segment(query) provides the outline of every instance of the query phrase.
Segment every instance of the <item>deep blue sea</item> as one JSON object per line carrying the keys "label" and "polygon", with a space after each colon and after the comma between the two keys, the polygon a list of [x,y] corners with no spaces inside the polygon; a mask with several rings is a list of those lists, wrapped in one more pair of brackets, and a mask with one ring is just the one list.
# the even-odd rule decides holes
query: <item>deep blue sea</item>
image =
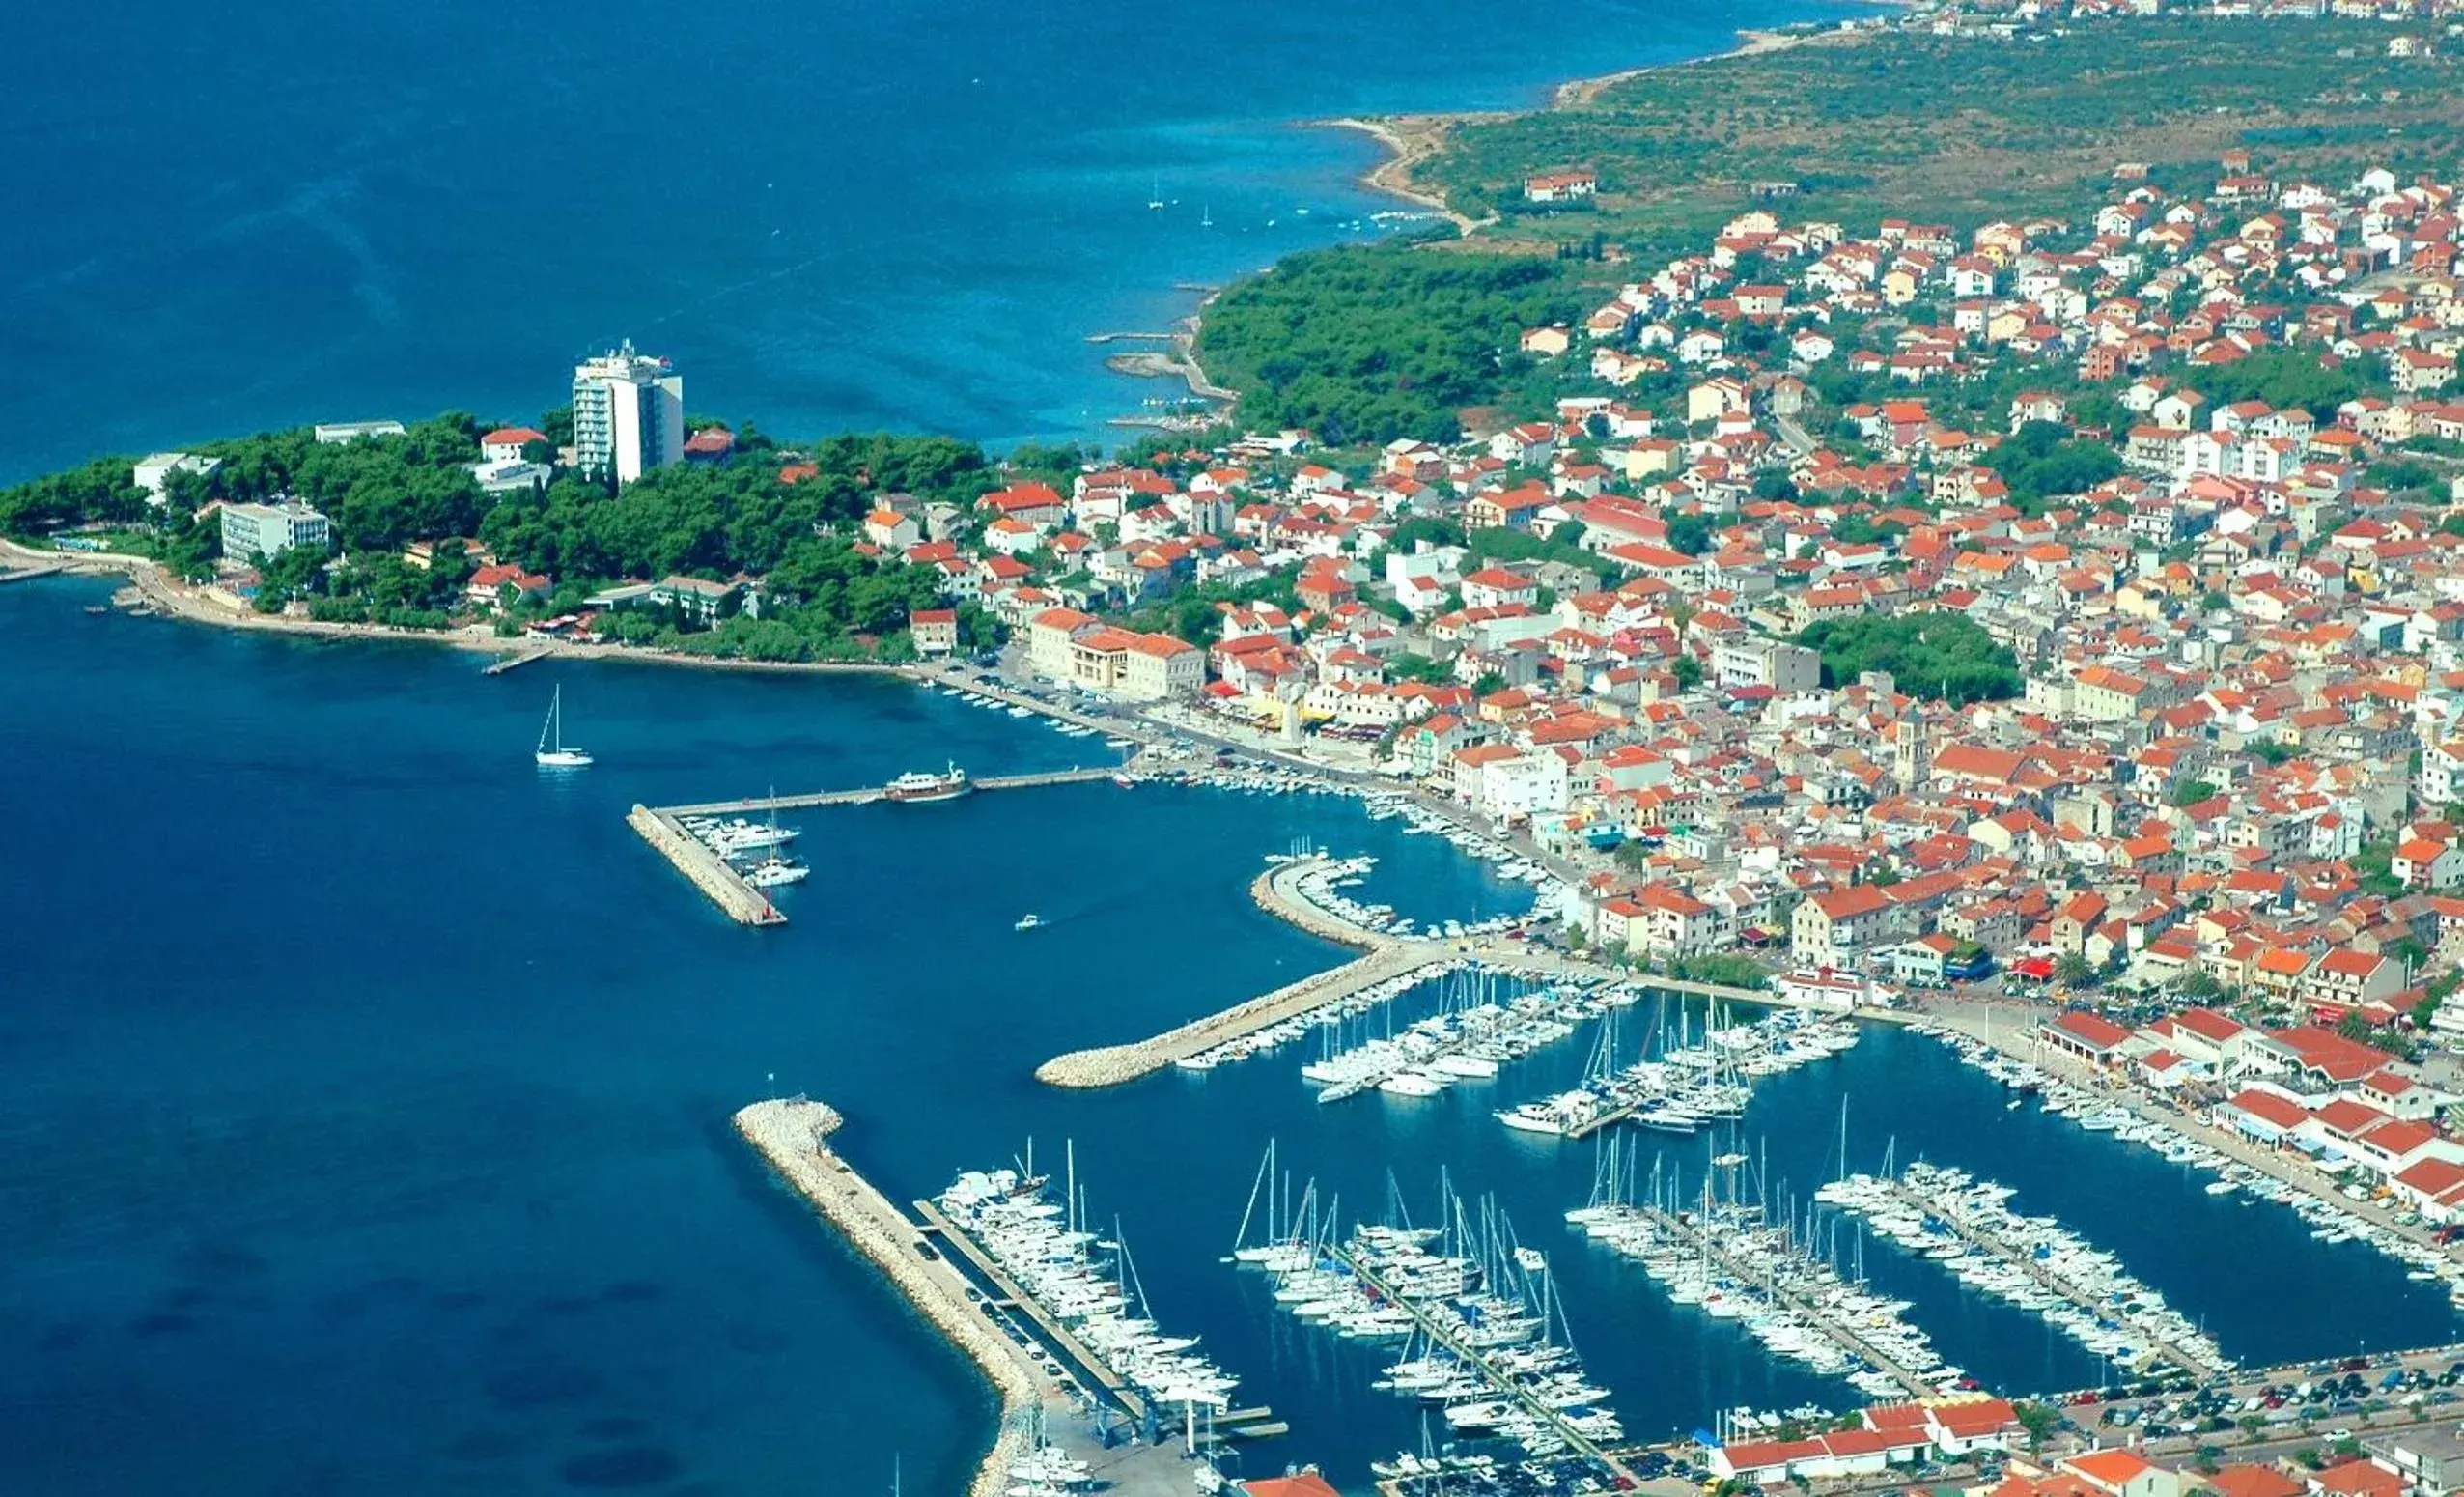
{"label": "deep blue sea", "polygon": [[[1589,1196],[1595,1152],[1504,1131],[1488,1111],[1572,1081],[1588,1035],[1434,1100],[1315,1104],[1292,1055],[1082,1096],[1038,1087],[1028,1072],[1050,1053],[1142,1034],[1310,972],[1340,954],[1256,913],[1244,892],[1260,858],[1301,836],[1383,857],[1369,890],[1415,914],[1516,908],[1529,893],[1344,802],[1106,784],[808,814],[800,846],[819,868],[776,932],[729,926],[624,826],[630,804],[860,783],[953,756],[980,774],[1081,762],[1090,743],[898,684],[633,666],[538,666],[488,679],[476,658],[426,647],[313,644],[81,612],[102,587],[46,581],[0,590],[0,777],[9,785],[0,892],[0,1489],[17,1497],[222,1491],[542,1494],[575,1491],[568,1462],[612,1449],[674,1466],[651,1490],[755,1495],[882,1490],[897,1453],[910,1492],[958,1491],[991,1408],[970,1373],[750,1159],[725,1120],[745,1100],[802,1089],[844,1110],[843,1151],[899,1198],[938,1191],[956,1170],[1075,1151],[1098,1217],[1118,1216],[1158,1317],[1191,1332],[1294,1427],[1252,1460],[1321,1459],[1344,1479],[1417,1438],[1413,1408],[1368,1387],[1384,1358],[1306,1332],[1224,1264],[1263,1146],[1357,1210],[1377,1208],[1390,1172],[1417,1211],[1434,1205],[1441,1167],[1551,1252],[1577,1342],[1638,1434],[1693,1428],[1722,1405],[1849,1401],[1848,1390],[1772,1364],[1732,1327],[1668,1305],[1636,1268],[1570,1234],[1558,1216]],[[1744,1127],[1778,1194],[1808,1192],[1835,1168],[1843,1090],[1852,1166],[1923,1154],[1993,1173],[2110,1248],[2242,1357],[2269,1359],[2455,1337],[2447,1304],[2359,1245],[2323,1247],[2284,1209],[2208,1197],[2177,1167],[2027,1110],[1923,1038],[1877,1031],[1846,1056],[1766,1083]],[[1957,1361],[2000,1388],[2028,1391],[2095,1382],[2093,1360],[2030,1318],[1962,1293],[1937,1267],[1873,1247],[1865,1259]],[[544,782],[526,756],[546,695],[561,681],[573,736],[602,755],[589,774]],[[1663,1169],[1699,1172],[1704,1143],[1668,1140]]]}
{"label": "deep blue sea", "polygon": [[691,409],[796,437],[889,426],[1008,443],[1028,437],[1118,440],[1104,421],[1178,388],[1108,374],[1089,333],[1162,326],[1196,303],[1181,283],[1218,283],[1292,251],[1375,231],[1363,215],[1403,206],[1352,184],[1378,153],[1364,137],[1293,123],[1352,112],[1509,105],[1538,99],[1552,80],[1721,50],[1738,27],[1855,12],[1831,0],[1577,0],[1537,8],[1491,0],[1210,0],[1143,7],[1091,0],[878,0],[863,5],[744,0],[703,7],[614,0],[581,9],[528,0],[306,6],[280,0],[47,7],[38,1],[0,54],[0,410],[13,413],[0,482],[82,460],[310,420],[425,416],[448,408],[522,418],[565,402],[574,357],[626,337],[679,359]]}

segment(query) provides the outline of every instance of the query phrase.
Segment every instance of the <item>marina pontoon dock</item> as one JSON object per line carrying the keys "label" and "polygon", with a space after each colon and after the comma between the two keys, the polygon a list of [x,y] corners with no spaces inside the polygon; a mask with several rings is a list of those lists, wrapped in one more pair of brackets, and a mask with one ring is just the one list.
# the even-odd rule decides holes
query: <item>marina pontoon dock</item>
{"label": "marina pontoon dock", "polygon": [[1386,1302],[1405,1311],[1424,1337],[1446,1351],[1500,1398],[1518,1405],[1565,1443],[1566,1448],[1598,1464],[1615,1478],[1621,1487],[1634,1484],[1634,1475],[1623,1463],[1571,1425],[1564,1411],[1537,1395],[1531,1385],[1504,1374],[1486,1350],[1467,1343],[1448,1320],[1431,1313],[1419,1297],[1404,1295],[1347,1245],[1329,1243],[1326,1252]]}

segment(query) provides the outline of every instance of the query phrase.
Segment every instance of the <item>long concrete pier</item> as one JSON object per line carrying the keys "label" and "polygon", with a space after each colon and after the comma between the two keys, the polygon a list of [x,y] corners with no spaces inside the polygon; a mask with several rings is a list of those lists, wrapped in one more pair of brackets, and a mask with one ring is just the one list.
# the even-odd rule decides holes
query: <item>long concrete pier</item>
{"label": "long concrete pier", "polygon": [[650,846],[667,860],[734,920],[747,926],[780,925],[787,918],[767,896],[744,881],[718,854],[685,831],[670,812],[636,805],[628,815],[628,822]]}
{"label": "long concrete pier", "polygon": [[770,1100],[750,1105],[734,1116],[738,1132],[857,1251],[876,1264],[914,1308],[982,1370],[999,1395],[1003,1412],[1001,1430],[979,1465],[969,1488],[972,1497],[996,1497],[1007,1490],[1009,1471],[1027,1444],[1024,1415],[1036,1406],[1066,1406],[1063,1391],[968,1297],[966,1279],[945,1261],[924,1256],[924,1234],[890,1200],[829,1149],[824,1141],[841,1125],[840,1116],[825,1105],[807,1101]]}
{"label": "long concrete pier", "polygon": [[[1774,992],[1648,975],[1558,953],[1534,951],[1525,943],[1491,938],[1470,942],[1388,936],[1351,921],[1306,898],[1303,876],[1324,860],[1305,860],[1274,866],[1251,882],[1250,896],[1263,910],[1313,935],[1367,951],[1360,958],[1137,1042],[1071,1052],[1046,1061],[1034,1074],[1049,1085],[1077,1088],[1102,1087],[1134,1081],[1196,1053],[1338,1002],[1393,977],[1448,962],[1470,959],[1495,970],[1540,977],[1568,977],[1628,982],[1682,995],[1750,1002],[1766,1006],[1802,1006],[1836,1016],[1841,1010],[1820,1005],[1794,1005]],[[1894,1011],[1858,1010],[1853,1017],[1905,1020],[1912,1016]]]}
{"label": "long concrete pier", "polygon": [[502,674],[547,658],[556,652],[549,648],[536,647],[504,656],[483,668],[482,674],[491,676]]}
{"label": "long concrete pier", "polygon": [[0,572],[0,585],[36,579],[40,578],[58,574],[69,569],[69,563],[64,561],[32,565]]}
{"label": "long concrete pier", "polygon": [[[659,813],[670,817],[757,814],[777,811],[872,804],[887,799],[883,786],[753,798],[659,807]],[[1006,777],[994,777],[969,781],[973,792],[1022,789],[1102,780],[1123,774],[1119,767],[1091,767]]]}

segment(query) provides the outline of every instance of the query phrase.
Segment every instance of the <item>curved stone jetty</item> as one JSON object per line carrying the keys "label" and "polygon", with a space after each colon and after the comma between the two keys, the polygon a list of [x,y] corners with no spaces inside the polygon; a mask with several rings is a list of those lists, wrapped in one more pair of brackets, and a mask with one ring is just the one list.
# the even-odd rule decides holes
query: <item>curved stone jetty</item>
{"label": "curved stone jetty", "polygon": [[966,1294],[964,1280],[946,1262],[923,1256],[923,1234],[910,1218],[823,1143],[843,1121],[833,1110],[816,1101],[773,1099],[749,1105],[734,1116],[736,1129],[799,1195],[882,1272],[917,1311],[982,1370],[1001,1398],[1001,1430],[979,1465],[969,1489],[972,1497],[996,1497],[1007,1490],[1009,1470],[1026,1447],[1027,1409],[1061,1396],[1016,1343],[993,1325]]}
{"label": "curved stone jetty", "polygon": [[1045,1084],[1070,1088],[1095,1088],[1131,1082],[1218,1044],[1309,1011],[1403,974],[1448,960],[1453,953],[1435,943],[1398,941],[1351,922],[1303,899],[1292,885],[1313,861],[1275,864],[1251,882],[1250,895],[1262,909],[1308,933],[1339,944],[1367,948],[1364,956],[1139,1042],[1071,1052],[1045,1062],[1034,1075]]}
{"label": "curved stone jetty", "polygon": [[1445,951],[1416,947],[1387,947],[1140,1042],[1071,1052],[1045,1062],[1034,1074],[1040,1082],[1066,1088],[1095,1088],[1131,1082],[1214,1046],[1336,1001],[1356,991],[1448,959]]}

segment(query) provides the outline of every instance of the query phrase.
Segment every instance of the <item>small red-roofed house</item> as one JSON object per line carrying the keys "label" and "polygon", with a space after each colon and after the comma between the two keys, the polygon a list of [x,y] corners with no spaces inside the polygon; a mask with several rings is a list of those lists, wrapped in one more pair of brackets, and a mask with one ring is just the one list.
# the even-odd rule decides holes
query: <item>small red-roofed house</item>
{"label": "small red-roofed house", "polygon": [[2178,1479],[2127,1449],[2114,1448],[2086,1452],[2064,1458],[2058,1467],[2108,1497],[2173,1497],[2178,1488]]}
{"label": "small red-roofed house", "polygon": [[1979,1450],[2008,1450],[2011,1438],[2022,1429],[2014,1405],[2004,1399],[1990,1397],[1929,1404],[1927,1426],[1937,1448],[1946,1455],[1957,1455]]}
{"label": "small red-roofed house", "polygon": [[545,434],[529,427],[508,427],[490,431],[481,438],[482,455],[488,463],[505,463],[521,461],[528,446],[534,443],[546,443],[548,439]]}
{"label": "small red-roofed house", "polygon": [[2444,1224],[2464,1216],[2464,1165],[2438,1159],[2422,1159],[2388,1181],[2396,1198],[2410,1202],[2429,1221]]}
{"label": "small red-roofed house", "polygon": [[2403,1497],[2408,1483],[2400,1474],[2366,1458],[2358,1458],[2327,1469],[2309,1478],[2310,1490],[2321,1497]]}

